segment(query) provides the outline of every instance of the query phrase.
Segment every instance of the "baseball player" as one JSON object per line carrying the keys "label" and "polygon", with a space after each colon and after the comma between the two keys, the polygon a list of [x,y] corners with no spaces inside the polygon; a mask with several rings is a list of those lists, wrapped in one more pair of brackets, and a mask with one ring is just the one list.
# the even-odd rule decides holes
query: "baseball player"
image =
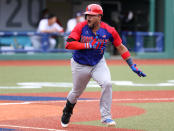
{"label": "baseball player", "polygon": [[103,13],[102,7],[97,4],[91,4],[87,6],[85,14],[86,20],[76,25],[75,27],[69,36],[67,40],[66,49],[75,50],[73,54],[73,58],[71,58],[71,67],[73,79],[73,88],[69,93],[67,97],[67,101],[65,106],[63,110],[63,114],[61,118],[61,123],[62,127],[67,127],[70,121],[70,118],[73,112],[73,109],[79,97],[83,92],[92,77],[101,87],[102,91],[101,90],[100,106],[101,118],[101,122],[109,126],[115,126],[116,124],[114,120],[112,120],[111,112],[112,94],[112,88],[110,72],[107,66],[104,56],[105,47],[111,42],[117,49],[123,58],[128,64],[133,71],[141,77],[147,76],[140,70],[136,66],[133,62],[130,54],[128,50],[122,43],[122,41],[116,30],[114,28],[103,22],[101,20]]}

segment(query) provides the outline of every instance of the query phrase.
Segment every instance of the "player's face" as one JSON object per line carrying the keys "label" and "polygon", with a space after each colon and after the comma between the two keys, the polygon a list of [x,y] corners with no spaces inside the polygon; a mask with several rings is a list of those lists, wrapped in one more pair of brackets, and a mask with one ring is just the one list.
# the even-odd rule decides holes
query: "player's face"
{"label": "player's face", "polygon": [[86,17],[88,25],[91,29],[93,29],[99,26],[100,20],[101,20],[101,16],[97,15],[87,15]]}
{"label": "player's face", "polygon": [[56,17],[51,17],[53,18],[49,19],[49,24],[51,25],[55,23],[57,19]]}

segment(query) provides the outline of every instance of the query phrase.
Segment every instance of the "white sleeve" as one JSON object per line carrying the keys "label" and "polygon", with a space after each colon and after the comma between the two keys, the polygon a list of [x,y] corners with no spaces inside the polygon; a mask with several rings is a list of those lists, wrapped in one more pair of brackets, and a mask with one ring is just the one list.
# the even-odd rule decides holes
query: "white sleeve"
{"label": "white sleeve", "polygon": [[67,23],[67,28],[66,32],[71,32],[75,26],[76,24],[74,19],[70,19]]}
{"label": "white sleeve", "polygon": [[53,26],[59,31],[61,31],[59,32],[63,31],[63,26],[62,28],[59,24],[55,23]]}
{"label": "white sleeve", "polygon": [[40,21],[37,31],[40,32],[44,31],[42,30],[47,30],[48,25],[47,24],[48,21],[45,19],[44,19]]}

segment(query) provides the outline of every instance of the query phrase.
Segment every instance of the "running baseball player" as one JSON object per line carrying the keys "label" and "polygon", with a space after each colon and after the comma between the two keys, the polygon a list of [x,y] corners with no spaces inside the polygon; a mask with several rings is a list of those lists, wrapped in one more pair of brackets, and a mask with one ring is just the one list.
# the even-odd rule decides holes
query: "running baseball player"
{"label": "running baseball player", "polygon": [[67,97],[67,101],[65,106],[63,110],[63,114],[61,118],[61,123],[62,127],[67,127],[70,121],[70,118],[73,112],[73,109],[80,95],[82,94],[91,78],[93,78],[101,87],[102,91],[100,100],[100,104],[101,122],[109,126],[116,126],[116,122],[112,118],[111,114],[112,92],[112,88],[110,72],[106,63],[104,56],[105,47],[111,42],[117,49],[122,57],[128,64],[133,71],[141,77],[147,76],[140,70],[136,66],[133,62],[130,54],[128,50],[122,43],[122,41],[116,30],[114,28],[103,22],[101,20],[103,13],[102,7],[97,4],[91,4],[87,6],[85,13],[86,21],[77,24],[69,36],[67,40],[66,49],[75,50],[73,54],[73,58],[71,58],[71,67],[73,79],[73,88],[69,93]]}

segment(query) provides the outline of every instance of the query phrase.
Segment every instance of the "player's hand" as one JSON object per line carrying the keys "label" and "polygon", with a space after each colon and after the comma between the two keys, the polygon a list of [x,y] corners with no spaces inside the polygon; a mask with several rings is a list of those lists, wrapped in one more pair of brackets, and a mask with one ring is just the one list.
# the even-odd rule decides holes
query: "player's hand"
{"label": "player's hand", "polygon": [[101,41],[100,43],[96,37],[95,39],[94,39],[90,42],[89,43],[85,43],[85,47],[88,49],[103,49],[103,48],[105,44],[104,45]]}
{"label": "player's hand", "polygon": [[131,65],[132,72],[133,70],[139,77],[143,76],[141,77],[146,77],[146,73],[145,75],[141,70],[136,67],[136,64],[135,64]]}
{"label": "player's hand", "polygon": [[97,47],[100,43],[96,37],[95,39],[90,42],[89,43],[89,47],[92,49],[97,49]]}
{"label": "player's hand", "polygon": [[55,28],[54,28],[49,31],[52,33],[57,33],[59,31]]}

